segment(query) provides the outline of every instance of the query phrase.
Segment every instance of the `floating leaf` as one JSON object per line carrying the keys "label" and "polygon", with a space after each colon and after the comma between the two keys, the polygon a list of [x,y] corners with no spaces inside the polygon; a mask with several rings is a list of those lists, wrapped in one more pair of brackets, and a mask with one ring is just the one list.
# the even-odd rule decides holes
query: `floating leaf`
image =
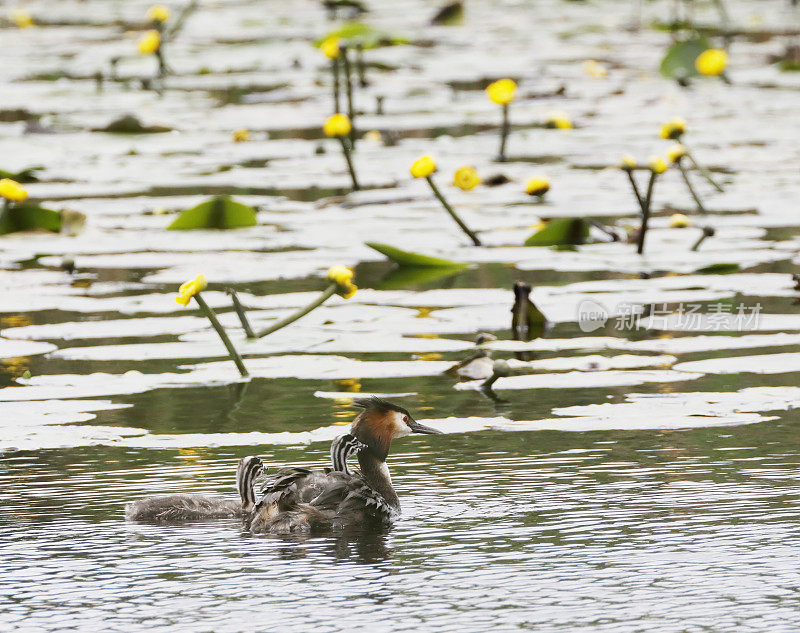
{"label": "floating leaf", "polygon": [[38,182],[39,180],[34,172],[42,169],[42,167],[32,167],[16,172],[11,172],[0,169],[0,178],[8,178],[14,180],[19,183],[27,183]]}
{"label": "floating leaf", "polygon": [[172,128],[158,125],[148,126],[143,125],[139,119],[132,115],[125,115],[113,121],[103,128],[94,129],[91,131],[98,131],[117,134],[140,134],[163,133],[172,131]]}
{"label": "floating leaf", "polygon": [[701,274],[730,274],[739,272],[741,266],[737,263],[716,263],[697,270],[696,273]]}
{"label": "floating leaf", "polygon": [[227,229],[247,227],[256,225],[256,213],[252,207],[236,202],[225,196],[219,196],[184,211],[166,228],[170,230],[215,229]]}
{"label": "floating leaf", "polygon": [[442,7],[431,20],[431,25],[444,25],[449,26],[461,23],[463,21],[464,9],[463,3],[459,0],[448,4]]}
{"label": "floating leaf", "polygon": [[42,230],[56,232],[60,232],[62,225],[62,216],[59,212],[41,207],[30,202],[13,204],[9,209],[0,211],[0,235],[21,231]]}
{"label": "floating leaf", "polygon": [[583,244],[589,236],[590,230],[590,226],[588,222],[581,218],[560,218],[547,221],[545,226],[528,238],[523,245],[528,246],[550,246],[573,245]]}
{"label": "floating leaf", "polygon": [[349,44],[359,44],[365,49],[376,48],[380,46],[389,46],[407,44],[408,39],[385,32],[374,28],[362,22],[348,22],[341,27],[326,34],[315,42],[315,46],[319,47],[326,39],[338,37]]}
{"label": "floating leaf", "polygon": [[694,38],[692,39],[675,43],[668,48],[659,68],[661,74],[666,77],[679,80],[698,75],[695,65],[695,61],[700,54],[705,50],[711,48],[710,43],[704,38]]}
{"label": "floating leaf", "polygon": [[460,263],[403,250],[385,244],[373,242],[367,242],[366,245],[383,254],[388,258],[396,263],[400,266],[409,267],[439,268],[462,269],[467,268],[468,264]]}

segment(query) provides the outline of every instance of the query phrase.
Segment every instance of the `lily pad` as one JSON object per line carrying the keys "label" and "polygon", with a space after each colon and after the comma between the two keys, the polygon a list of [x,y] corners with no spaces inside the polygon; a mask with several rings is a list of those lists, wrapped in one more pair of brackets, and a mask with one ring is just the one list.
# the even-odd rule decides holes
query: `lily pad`
{"label": "lily pad", "polygon": [[375,28],[361,22],[347,22],[339,28],[329,32],[315,42],[315,46],[319,47],[324,40],[334,37],[338,37],[348,43],[357,44],[361,45],[365,49],[369,49],[384,46],[389,46],[407,44],[410,40]]}
{"label": "lily pad", "polygon": [[257,223],[255,210],[250,206],[236,202],[225,196],[217,196],[192,208],[184,210],[166,229],[171,230],[216,229],[229,229],[255,226]]}
{"label": "lily pad", "polygon": [[62,216],[60,212],[45,208],[30,202],[24,202],[13,205],[9,208],[0,212],[0,235],[22,231],[41,230],[59,233],[62,227]]}
{"label": "lily pad", "polygon": [[560,218],[547,221],[544,227],[529,237],[524,244],[526,246],[548,246],[577,245],[584,244],[589,236],[590,230],[590,224],[581,218]]}
{"label": "lily pad", "polygon": [[670,46],[661,62],[659,69],[660,73],[665,77],[680,80],[699,75],[695,66],[695,61],[700,54],[705,50],[711,48],[711,45],[707,39],[703,38],[693,38],[688,40],[674,43]]}
{"label": "lily pad", "polygon": [[446,268],[453,269],[463,269],[468,267],[468,264],[456,262],[429,256],[409,251],[405,251],[386,244],[374,242],[367,242],[366,245],[375,250],[383,254],[388,258],[402,267]]}

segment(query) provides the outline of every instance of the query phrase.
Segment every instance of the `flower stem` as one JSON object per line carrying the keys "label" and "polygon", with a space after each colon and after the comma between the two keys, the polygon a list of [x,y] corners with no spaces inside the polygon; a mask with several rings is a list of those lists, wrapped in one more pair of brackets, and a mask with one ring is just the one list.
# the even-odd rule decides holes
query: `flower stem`
{"label": "flower stem", "polygon": [[705,168],[700,165],[688,150],[686,154],[689,159],[696,170],[700,172],[704,179],[716,189],[720,193],[724,192],[723,187],[716,182],[712,177],[708,169]]}
{"label": "flower stem", "polygon": [[305,307],[266,328],[255,333],[255,338],[261,338],[293,323],[321,305],[329,298],[335,294],[338,288],[337,284],[334,283],[329,286],[320,296]]}
{"label": "flower stem", "polygon": [[237,293],[233,288],[227,288],[226,292],[231,297],[234,309],[239,317],[243,330],[248,338],[255,338],[255,335],[250,324],[243,306],[239,300]]}
{"label": "flower stem", "polygon": [[351,128],[349,136],[352,150],[355,151],[356,137],[356,133],[355,116],[353,98],[353,85],[351,74],[351,68],[349,59],[347,46],[341,46],[340,53],[343,61],[343,65],[348,106],[348,114],[351,124]]}
{"label": "flower stem", "polygon": [[356,44],[356,68],[360,87],[364,88],[368,86],[365,73],[365,66],[363,54],[363,44]]}
{"label": "flower stem", "polygon": [[677,165],[681,173],[681,175],[687,187],[697,206],[700,213],[707,214],[707,211],[695,190],[690,180],[686,169],[680,160],[678,160]]}
{"label": "flower stem", "polygon": [[338,56],[331,59],[331,69],[333,81],[333,90],[334,114],[341,112],[340,93],[339,63]]}
{"label": "flower stem", "polygon": [[641,211],[643,214],[644,210],[644,200],[641,195],[635,180],[632,169],[625,169],[627,174]]}
{"label": "flower stem", "polygon": [[509,107],[507,103],[502,106],[502,122],[500,138],[500,146],[498,160],[500,162],[505,162],[506,160],[505,150],[506,146],[506,141],[509,131]]}
{"label": "flower stem", "polygon": [[433,192],[445,209],[459,226],[472,240],[475,246],[481,246],[481,242],[477,236],[462,220],[446,200],[430,176],[425,177]]}
{"label": "flower stem", "polygon": [[650,177],[642,211],[642,217],[640,230],[637,245],[637,254],[643,254],[645,237],[647,231],[654,186],[657,175],[655,171],[651,171]]}
{"label": "flower stem", "polygon": [[343,152],[352,181],[354,191],[360,190],[360,186],[358,182],[352,159],[350,147],[348,145],[348,140],[343,136],[339,136],[338,138],[342,146]]}
{"label": "flower stem", "polygon": [[241,357],[233,345],[231,341],[214,312],[208,305],[202,297],[200,293],[196,293],[193,297],[206,316],[224,344],[230,356],[243,378],[250,376],[243,362]]}

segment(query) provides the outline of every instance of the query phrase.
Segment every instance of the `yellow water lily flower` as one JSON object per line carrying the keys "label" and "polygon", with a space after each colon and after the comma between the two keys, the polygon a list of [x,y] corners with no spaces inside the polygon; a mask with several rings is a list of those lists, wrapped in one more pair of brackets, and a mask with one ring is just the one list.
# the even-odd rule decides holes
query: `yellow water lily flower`
{"label": "yellow water lily flower", "polygon": [[337,294],[346,299],[350,298],[357,292],[357,287],[352,281],[354,274],[353,270],[345,266],[340,265],[330,268],[326,276],[328,280],[333,282],[338,285]]}
{"label": "yellow water lily flower", "polygon": [[690,226],[690,222],[687,216],[680,213],[675,213],[670,218],[670,228],[685,228]]}
{"label": "yellow water lily flower", "polygon": [[662,158],[658,156],[652,156],[648,161],[648,165],[652,172],[659,174],[663,174],[667,170],[668,166],[667,162]]}
{"label": "yellow water lily flower", "polygon": [[671,163],[675,163],[681,160],[687,154],[687,150],[683,145],[679,143],[675,143],[668,148],[666,153],[667,157]]}
{"label": "yellow water lily flower", "polygon": [[549,113],[547,121],[547,127],[558,129],[572,129],[573,125],[567,114],[559,111]]}
{"label": "yellow water lily flower", "polygon": [[19,183],[12,179],[4,178],[0,180],[0,197],[4,198],[7,200],[15,202],[21,202],[27,199],[28,195],[27,192]]}
{"label": "yellow water lily flower", "polygon": [[637,161],[631,154],[626,154],[622,156],[620,164],[620,169],[627,170],[634,169],[637,165]]}
{"label": "yellow water lily flower", "polygon": [[674,117],[662,125],[660,133],[661,138],[669,140],[678,140],[686,131],[687,124],[684,118]]}
{"label": "yellow water lily flower", "polygon": [[169,19],[170,13],[167,7],[163,5],[152,5],[148,10],[146,16],[148,21],[164,23]]}
{"label": "yellow water lily flower", "polygon": [[493,102],[500,105],[507,105],[514,101],[517,88],[516,82],[509,78],[504,78],[491,83],[485,90],[487,97]]}
{"label": "yellow water lily flower", "polygon": [[156,30],[148,30],[138,41],[137,46],[140,54],[147,55],[155,53],[161,47],[161,34]]}
{"label": "yellow water lily flower", "polygon": [[20,29],[25,29],[34,26],[34,22],[30,14],[22,9],[16,9],[11,11],[9,15],[12,22]]}
{"label": "yellow water lily flower", "polygon": [[414,161],[410,169],[411,175],[415,178],[427,178],[436,171],[436,164],[432,156],[429,155],[425,155]]}
{"label": "yellow water lily flower", "polygon": [[700,74],[707,76],[718,76],[724,72],[728,63],[728,55],[726,51],[721,49],[707,49],[698,56],[695,61],[695,67]]}
{"label": "yellow water lily flower", "polygon": [[336,36],[331,36],[323,41],[319,48],[325,56],[330,59],[337,58],[340,53],[341,38]]}
{"label": "yellow water lily flower", "polygon": [[331,137],[346,136],[351,132],[352,126],[349,118],[346,114],[336,113],[326,120],[323,126],[323,131],[325,135]]}
{"label": "yellow water lily flower", "polygon": [[545,177],[534,177],[528,181],[525,190],[528,195],[540,197],[544,196],[549,191],[550,187],[549,180]]}
{"label": "yellow water lily flower", "polygon": [[233,132],[233,141],[238,143],[242,142],[246,142],[250,140],[250,133],[248,129],[242,128],[243,129],[238,129]]}
{"label": "yellow water lily flower", "polygon": [[585,73],[591,77],[598,79],[605,78],[608,73],[606,67],[595,60],[590,59],[584,61],[582,65]]}
{"label": "yellow water lily flower", "polygon": [[481,184],[481,180],[477,172],[473,167],[466,166],[460,168],[455,172],[453,184],[457,187],[465,191],[470,190]]}
{"label": "yellow water lily flower", "polygon": [[376,130],[371,130],[366,132],[364,136],[365,140],[375,144],[379,144],[383,141],[380,131]]}
{"label": "yellow water lily flower", "polygon": [[197,277],[182,284],[179,288],[178,294],[175,298],[176,302],[185,307],[189,304],[191,298],[207,288],[207,283],[206,278],[201,273]]}

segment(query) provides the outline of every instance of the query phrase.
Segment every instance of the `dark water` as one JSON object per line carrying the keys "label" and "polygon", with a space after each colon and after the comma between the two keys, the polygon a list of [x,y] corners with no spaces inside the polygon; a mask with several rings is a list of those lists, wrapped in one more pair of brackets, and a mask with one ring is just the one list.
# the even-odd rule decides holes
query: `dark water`
{"label": "dark water", "polygon": [[[200,448],[177,451],[126,450],[102,447],[9,456],[0,461],[0,552],[3,562],[2,620],[17,630],[102,630],[281,631],[419,630],[756,631],[793,631],[800,622],[797,561],[800,484],[796,414],[774,422],[727,429],[700,429],[680,432],[482,433],[398,440],[390,463],[405,515],[390,533],[348,537],[279,538],[250,536],[233,520],[169,527],[126,524],[121,518],[123,502],[149,493],[179,490],[231,495],[235,459],[253,451]],[[259,450],[271,463],[324,464],[327,447],[316,443],[307,449]]]}

